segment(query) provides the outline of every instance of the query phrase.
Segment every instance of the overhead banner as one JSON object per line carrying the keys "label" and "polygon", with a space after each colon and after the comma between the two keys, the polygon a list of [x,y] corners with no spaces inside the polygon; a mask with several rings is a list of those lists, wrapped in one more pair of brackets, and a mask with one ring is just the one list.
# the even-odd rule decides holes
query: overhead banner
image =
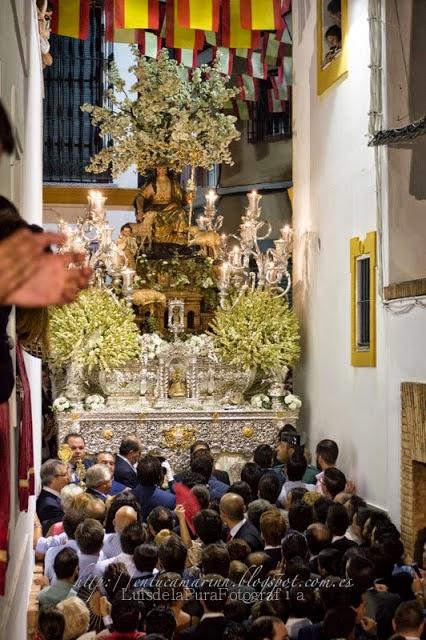
{"label": "overhead banner", "polygon": [[230,48],[241,49],[259,49],[261,44],[260,32],[244,29],[241,25],[241,9],[240,0],[223,0],[222,9],[222,46]]}
{"label": "overhead banner", "polygon": [[193,49],[198,50],[202,49],[204,42],[204,31],[180,27],[179,23],[178,6],[178,0],[168,0],[166,8],[166,46],[170,48],[185,49]]}
{"label": "overhead banner", "polygon": [[211,32],[217,32],[219,29],[219,0],[177,0],[178,4],[178,14],[179,26],[183,28],[198,29]]}
{"label": "overhead banner", "polygon": [[52,12],[51,28],[53,33],[60,35],[84,40],[88,38],[90,23],[90,0],[51,0]]}
{"label": "overhead banner", "polygon": [[255,30],[264,30],[271,31],[279,29],[282,25],[281,10],[281,0],[240,0],[241,20],[241,25],[244,29]]}
{"label": "overhead banner", "polygon": [[116,29],[159,29],[159,0],[114,0],[114,25]]}

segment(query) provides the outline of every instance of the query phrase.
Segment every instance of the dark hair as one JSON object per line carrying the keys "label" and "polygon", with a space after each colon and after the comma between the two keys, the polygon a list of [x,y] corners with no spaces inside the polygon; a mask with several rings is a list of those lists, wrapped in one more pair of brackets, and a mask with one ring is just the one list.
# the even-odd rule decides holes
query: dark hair
{"label": "dark hair", "polygon": [[85,554],[92,555],[100,552],[103,546],[104,530],[100,522],[92,518],[87,518],[79,524],[75,533],[75,539],[81,552]]}
{"label": "dark hair", "polygon": [[366,508],[366,501],[362,498],[356,495],[352,495],[346,503],[345,502],[345,507],[349,515],[350,523],[352,523],[354,515],[359,512],[360,509]]}
{"label": "dark hair", "polygon": [[75,539],[75,534],[78,526],[85,518],[85,514],[75,509],[70,508],[65,512],[63,519],[63,525],[64,531],[69,539]]}
{"label": "dark hair", "polygon": [[318,557],[318,565],[322,576],[322,571],[324,571],[326,576],[340,576],[342,573],[342,554],[336,549],[330,548],[326,548],[319,552]]}
{"label": "dark hair", "polygon": [[227,547],[225,545],[215,544],[210,544],[202,549],[202,558],[201,560],[202,570],[205,575],[214,572],[222,576],[223,578],[227,578],[229,573],[230,557]]}
{"label": "dark hair", "polygon": [[294,556],[286,561],[285,572],[285,576],[288,580],[295,581],[305,581],[309,580],[310,576],[310,570],[307,561],[299,556]]}
{"label": "dark hair", "polygon": [[78,556],[75,550],[69,547],[67,547],[62,550],[55,556],[53,566],[56,576],[58,580],[64,580],[72,577],[75,571],[78,566],[79,562]]}
{"label": "dark hair", "polygon": [[190,470],[188,470],[181,474],[179,482],[187,487],[192,490],[196,485],[205,487],[205,480],[204,476],[199,473],[196,473]]}
{"label": "dark hair", "polygon": [[318,522],[324,524],[326,523],[327,516],[329,508],[334,503],[332,499],[326,496],[322,496],[316,500],[313,506],[313,514],[314,522]]}
{"label": "dark hair", "polygon": [[289,527],[295,531],[304,532],[313,521],[313,510],[311,506],[302,501],[297,501],[290,506],[288,513]]}
{"label": "dark hair", "polygon": [[294,452],[289,458],[287,462],[286,470],[287,476],[289,481],[301,481],[306,471],[307,465],[307,461],[304,455],[303,448],[301,447],[296,447]]}
{"label": "dark hair", "polygon": [[207,486],[203,484],[195,484],[191,489],[192,494],[194,495],[198,502],[200,509],[209,509],[210,505],[210,493]]}
{"label": "dark hair", "polygon": [[317,444],[316,451],[316,456],[321,456],[328,465],[334,465],[338,457],[339,450],[336,442],[330,439],[323,439]]}
{"label": "dark hair", "polygon": [[205,485],[207,484],[212,474],[214,463],[213,457],[208,450],[201,450],[192,456],[190,463],[191,471],[198,474],[203,477]]}
{"label": "dark hair", "polygon": [[161,543],[159,547],[159,559],[164,570],[168,572],[173,572],[180,573],[184,571],[187,554],[187,549],[178,535],[173,534]]}
{"label": "dark hair", "polygon": [[303,585],[298,585],[291,588],[288,595],[289,601],[289,616],[299,618],[311,618],[316,605],[316,599],[314,590]]}
{"label": "dark hair", "polygon": [[114,630],[120,633],[129,633],[137,630],[140,617],[140,604],[134,599],[128,597],[125,592],[121,591],[116,594],[112,602],[111,614]]}
{"label": "dark hair", "polygon": [[9,118],[1,100],[0,101],[0,152],[4,151],[6,154],[11,155],[15,148],[15,144],[12,127]]}
{"label": "dark hair", "polygon": [[122,532],[120,536],[120,542],[122,549],[123,553],[132,555],[137,547],[145,542],[146,538],[145,531],[143,527],[140,523],[135,522],[126,526]]}
{"label": "dark hair", "polygon": [[146,633],[149,634],[159,633],[169,640],[171,640],[176,630],[177,623],[174,615],[170,607],[163,605],[157,605],[146,615],[145,624]]}
{"label": "dark hair", "polygon": [[325,610],[333,609],[337,607],[347,606],[347,589],[342,587],[342,578],[335,576],[336,577],[330,576],[320,585],[319,593],[321,602]]}
{"label": "dark hair", "polygon": [[247,508],[247,517],[250,522],[260,531],[260,518],[264,512],[270,509],[274,506],[268,501],[262,498],[252,501]]}
{"label": "dark hair", "polygon": [[122,492],[113,497],[110,503],[105,519],[105,533],[114,533],[114,524],[113,524],[117,511],[124,506],[129,506],[136,510],[138,522],[142,521],[140,505],[135,496],[129,492]]}
{"label": "dark hair", "polygon": [[106,565],[104,575],[102,580],[102,584],[105,590],[108,600],[111,602],[117,593],[127,588],[129,584],[130,578],[126,565],[124,563],[114,562]]}
{"label": "dark hair", "polygon": [[[45,640],[62,640],[65,629],[65,617],[61,612],[54,608],[43,608],[39,611],[38,618],[38,629]],[[1,122],[1,115],[0,120]]]}
{"label": "dark hair", "polygon": [[[248,612],[241,621],[242,622],[238,622],[230,619],[229,616],[226,616],[230,621],[225,628],[222,636],[222,640],[247,640],[247,631],[242,623],[244,619],[248,618]],[[225,608],[225,612],[232,607],[234,610],[239,608],[241,612],[243,611],[247,611],[247,605],[240,601],[231,601],[226,603]]]}
{"label": "dark hair", "polygon": [[123,439],[120,444],[119,450],[119,454],[123,456],[127,456],[130,452],[140,452],[140,445],[134,437],[129,437]]}
{"label": "dark hair", "polygon": [[372,561],[360,555],[358,556],[353,556],[348,559],[346,566],[346,574],[352,581],[356,588],[363,592],[367,591],[373,585],[375,577],[375,572],[374,565]]}
{"label": "dark hair", "polygon": [[202,440],[197,440],[191,445],[190,450],[190,457],[193,455],[197,448],[201,448],[199,450],[203,449],[207,451],[210,451],[210,445],[206,442]]}
{"label": "dark hair", "polygon": [[421,605],[415,599],[410,601],[402,602],[397,608],[394,615],[395,630],[403,634],[413,630],[419,628],[423,621],[423,611]]}
{"label": "dark hair", "polygon": [[202,509],[193,517],[193,524],[197,534],[203,543],[207,545],[216,542],[222,538],[222,522],[218,513],[211,509]]}
{"label": "dark hair", "polygon": [[162,470],[161,463],[157,457],[147,454],[140,458],[137,468],[137,472],[139,483],[143,486],[153,487],[159,484],[162,479]]}
{"label": "dark hair", "polygon": [[423,565],[423,552],[424,546],[426,542],[426,527],[418,530],[416,537],[414,548],[413,558],[415,563],[421,568],[426,569]]}
{"label": "dark hair", "polygon": [[263,615],[254,620],[251,625],[249,631],[249,636],[250,640],[263,640],[266,638],[272,639],[274,636],[274,624],[283,622],[277,617],[273,616],[269,616]]}
{"label": "dark hair", "polygon": [[280,510],[273,508],[263,513],[260,519],[260,528],[264,540],[267,545],[277,546],[281,544],[281,541],[286,532],[286,523],[283,515]]}
{"label": "dark hair", "polygon": [[248,483],[244,481],[240,480],[241,481],[234,482],[229,488],[227,492],[230,493],[236,493],[242,497],[246,506],[251,502],[253,498],[252,496],[251,489]]}
{"label": "dark hair", "polygon": [[305,536],[298,532],[289,532],[284,538],[281,545],[282,549],[282,555],[284,560],[289,560],[295,556],[299,556],[303,559],[307,557],[308,551],[308,547]]}
{"label": "dark hair", "polygon": [[334,503],[334,504],[330,506],[327,516],[326,524],[330,531],[333,536],[343,536],[349,526],[350,522],[348,514],[346,509],[343,505],[338,503]]}
{"label": "dark hair", "polygon": [[327,30],[325,34],[325,38],[327,38],[330,36],[334,36],[338,38],[339,42],[341,42],[342,37],[342,33],[341,28],[337,25],[331,25]]}
{"label": "dark hair", "polygon": [[246,482],[250,486],[251,490],[253,496],[257,496],[258,490],[259,481],[262,476],[262,470],[259,465],[255,462],[246,462],[241,471],[241,480]]}
{"label": "dark hair", "polygon": [[174,524],[174,520],[172,511],[166,507],[161,506],[157,506],[152,509],[147,518],[147,523],[153,530],[155,534],[159,533],[163,529],[173,530]]}
{"label": "dark hair", "polygon": [[342,471],[341,471],[335,467],[327,468],[324,472],[323,483],[327,490],[334,499],[338,493],[344,491],[346,484],[346,478]]}
{"label": "dark hair", "polygon": [[261,478],[259,482],[258,491],[258,495],[260,499],[265,499],[273,505],[277,502],[280,492],[281,488],[281,484],[279,479],[276,474],[272,473],[265,473]]}
{"label": "dark hair", "polygon": [[295,487],[289,491],[287,495],[287,500],[289,500],[289,504],[290,506],[294,503],[302,500],[304,496],[309,491],[304,487]]}
{"label": "dark hair", "polygon": [[235,538],[228,541],[226,545],[229,555],[230,561],[239,561],[245,563],[247,557],[250,553],[251,549],[249,545],[246,541],[242,539]]}
{"label": "dark hair", "polygon": [[134,551],[133,557],[135,565],[138,571],[143,572],[152,572],[156,566],[158,561],[158,547],[154,544],[145,543],[138,545]]}
{"label": "dark hair", "polygon": [[341,0],[330,0],[330,1],[327,6],[327,10],[333,15],[335,15],[340,12],[341,12]]}
{"label": "dark hair", "polygon": [[308,526],[306,533],[306,539],[308,544],[309,550],[313,555],[317,555],[330,544],[331,540],[331,535],[329,529],[325,525],[321,523],[316,522]]}
{"label": "dark hair", "polygon": [[272,465],[274,457],[274,452],[271,446],[267,444],[261,444],[254,450],[253,457],[254,462],[258,464],[261,469],[269,469]]}
{"label": "dark hair", "polygon": [[394,567],[393,559],[388,556],[385,551],[383,545],[375,544],[368,549],[367,556],[372,562],[374,566],[375,574],[376,578],[390,578]]}
{"label": "dark hair", "polygon": [[226,580],[220,575],[214,573],[205,575],[201,582],[200,591],[200,598],[204,603],[207,610],[211,612],[223,612],[228,596],[227,578]]}
{"label": "dark hair", "polygon": [[350,607],[346,606],[333,609],[331,609],[326,612],[322,626],[322,630],[325,640],[332,640],[336,638],[346,638],[353,632],[356,622],[356,612]]}
{"label": "dark hair", "polygon": [[120,229],[120,232],[124,230],[126,228],[130,229],[132,232],[132,228],[130,224],[129,223],[125,223],[127,224],[122,225]]}
{"label": "dark hair", "polygon": [[70,439],[73,438],[78,438],[82,439],[84,444],[86,444],[85,441],[84,437],[79,433],[75,432],[71,432],[71,433],[66,434],[63,440],[64,445],[65,444],[68,444]]}

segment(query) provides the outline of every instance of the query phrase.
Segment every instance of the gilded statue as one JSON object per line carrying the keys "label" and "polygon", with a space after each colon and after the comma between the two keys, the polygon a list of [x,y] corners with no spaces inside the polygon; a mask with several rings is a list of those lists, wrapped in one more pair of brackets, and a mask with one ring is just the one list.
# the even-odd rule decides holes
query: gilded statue
{"label": "gilded statue", "polygon": [[171,381],[169,389],[169,398],[177,398],[186,397],[187,393],[186,384],[183,378],[183,374],[180,368],[176,368],[173,372],[171,376]]}
{"label": "gilded statue", "polygon": [[173,173],[165,166],[159,166],[155,171],[154,176],[138,194],[134,203],[137,222],[131,225],[134,236],[139,237],[142,247],[148,240],[148,247],[152,242],[161,243],[186,244],[188,239],[188,229],[187,214],[184,208],[190,201],[192,195],[184,192]]}
{"label": "gilded statue", "polygon": [[127,267],[131,269],[136,270],[136,255],[138,251],[138,245],[135,236],[133,235],[132,228],[130,224],[126,224],[121,227],[120,234],[117,240],[117,245],[123,252],[127,260]]}

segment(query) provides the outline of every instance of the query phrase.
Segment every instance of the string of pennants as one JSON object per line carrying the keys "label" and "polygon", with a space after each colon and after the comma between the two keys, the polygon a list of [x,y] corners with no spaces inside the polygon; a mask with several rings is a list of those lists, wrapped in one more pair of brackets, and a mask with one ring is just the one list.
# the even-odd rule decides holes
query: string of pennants
{"label": "string of pennants", "polygon": [[[105,14],[105,34],[107,41],[122,43],[136,43],[145,56],[155,58],[163,46],[175,50],[175,58],[189,70],[198,66],[201,51],[206,62],[206,49],[211,52],[211,60],[220,52],[221,72],[230,76],[241,89],[241,94],[230,107],[239,119],[248,120],[254,117],[256,102],[259,98],[261,81],[267,81],[268,110],[272,113],[279,113],[287,110],[290,89],[292,82],[292,68],[291,47],[292,41],[291,0],[149,0],[104,0]],[[90,0],[51,0],[52,10],[52,33],[75,38],[88,39],[90,20]]]}

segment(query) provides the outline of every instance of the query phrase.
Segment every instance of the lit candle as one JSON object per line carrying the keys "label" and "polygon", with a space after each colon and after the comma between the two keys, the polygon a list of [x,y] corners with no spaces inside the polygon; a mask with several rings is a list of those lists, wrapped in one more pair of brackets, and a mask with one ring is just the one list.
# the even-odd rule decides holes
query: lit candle
{"label": "lit candle", "polygon": [[131,288],[133,284],[133,280],[135,275],[135,271],[127,268],[122,271],[123,285],[123,289],[127,289]]}
{"label": "lit candle", "polygon": [[248,193],[249,206],[249,210],[253,212],[257,212],[259,204],[260,201],[262,196],[257,193],[257,191],[253,190],[249,195]]}
{"label": "lit candle", "polygon": [[285,225],[281,230],[282,241],[283,240],[285,244],[286,250],[289,251],[291,250],[293,235],[293,230],[289,225]]}
{"label": "lit candle", "polygon": [[227,262],[223,262],[221,266],[220,267],[220,282],[221,284],[226,286],[227,285],[229,281],[230,271],[230,264]]}
{"label": "lit candle", "polygon": [[90,210],[99,214],[104,212],[104,204],[106,200],[106,196],[105,198],[100,191],[91,190],[88,194],[88,201]]}
{"label": "lit candle", "polygon": [[106,225],[102,228],[101,235],[102,240],[102,244],[104,247],[108,247],[111,245],[112,241],[112,235],[113,229],[110,225]]}
{"label": "lit candle", "polygon": [[119,248],[114,244],[112,248],[112,265],[116,270],[121,268],[122,264],[122,258],[120,254]]}
{"label": "lit candle", "polygon": [[274,241],[275,246],[277,251],[277,254],[281,257],[285,255],[286,251],[286,244],[284,240],[283,239],[279,239]]}
{"label": "lit candle", "polygon": [[231,265],[235,267],[240,267],[241,265],[241,252],[239,247],[235,245],[231,253],[230,258]]}
{"label": "lit candle", "polygon": [[210,189],[206,195],[206,200],[208,208],[213,208],[216,200],[218,196],[217,195],[213,189]]}

